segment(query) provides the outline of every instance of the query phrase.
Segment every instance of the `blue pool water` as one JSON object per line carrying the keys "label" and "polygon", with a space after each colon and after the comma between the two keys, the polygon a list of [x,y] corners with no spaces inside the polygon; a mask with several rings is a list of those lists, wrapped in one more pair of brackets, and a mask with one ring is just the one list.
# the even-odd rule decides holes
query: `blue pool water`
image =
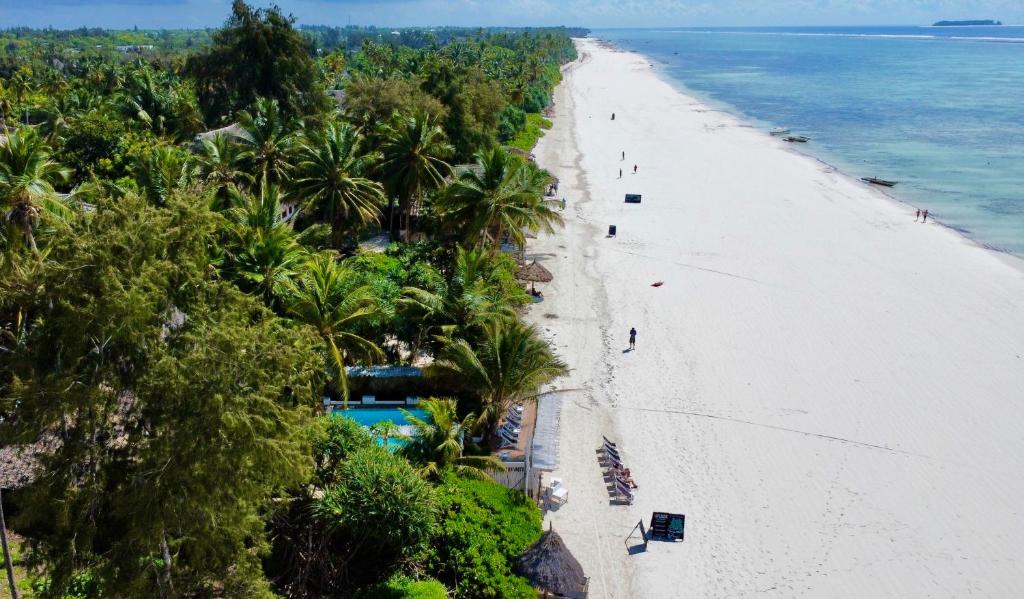
{"label": "blue pool water", "polygon": [[[346,411],[335,411],[334,414],[345,416],[351,418],[363,426],[370,427],[382,421],[389,420],[400,426],[407,426],[409,423],[402,411],[398,408],[392,408],[352,408]],[[426,418],[426,412],[421,409],[407,409],[407,411],[416,417],[422,419]]]}
{"label": "blue pool water", "polygon": [[[408,436],[412,433],[410,423],[403,412],[397,407],[388,407],[386,408],[352,408],[346,411],[342,410],[337,410],[332,413],[333,416],[344,416],[352,419],[361,425],[368,428],[382,421],[390,420],[402,428],[401,432]],[[394,452],[408,442],[404,440],[390,438],[387,443],[387,449]],[[409,413],[420,419],[426,419],[428,414],[425,410],[413,408],[406,408]]]}
{"label": "blue pool water", "polygon": [[689,92],[766,127],[784,126],[813,139],[803,150],[836,166],[854,177],[876,176],[901,182],[892,192],[895,197],[931,211],[941,221],[984,244],[1024,256],[1024,26],[960,28],[908,27],[858,27],[621,30],[595,30],[593,36],[646,55],[668,79]]}

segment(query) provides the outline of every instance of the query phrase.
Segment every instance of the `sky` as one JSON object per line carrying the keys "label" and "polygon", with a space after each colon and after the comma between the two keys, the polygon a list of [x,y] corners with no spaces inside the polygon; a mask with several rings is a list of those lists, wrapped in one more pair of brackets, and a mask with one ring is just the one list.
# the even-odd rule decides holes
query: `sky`
{"label": "sky", "polygon": [[[303,24],[402,26],[460,25],[465,26],[528,26],[565,25],[595,28],[614,27],[844,25],[927,24],[940,19],[998,19],[1008,24],[1024,24],[1024,0],[619,0],[614,2],[602,0],[279,0],[275,3]],[[0,28],[19,26],[67,28],[90,26],[113,28],[199,28],[220,26],[229,12],[230,0],[0,0]],[[267,5],[268,1],[254,0],[250,4]]]}

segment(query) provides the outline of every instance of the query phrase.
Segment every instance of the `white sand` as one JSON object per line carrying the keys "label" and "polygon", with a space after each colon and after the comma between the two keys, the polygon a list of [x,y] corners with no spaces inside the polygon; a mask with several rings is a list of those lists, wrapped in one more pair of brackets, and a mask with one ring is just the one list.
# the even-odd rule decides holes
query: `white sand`
{"label": "white sand", "polygon": [[[568,198],[567,229],[532,243],[530,249],[557,277],[531,315],[574,370],[559,386],[583,389],[564,393],[559,471],[570,491],[568,504],[547,515],[591,577],[591,597],[1024,597],[1024,476],[1024,277],[1018,260],[985,250],[939,225],[914,223],[914,211],[788,147],[784,143],[678,92],[657,77],[644,58],[582,42],[581,57],[557,92],[555,126],[536,148],[539,163],[561,178],[560,196]],[[618,441],[640,487],[634,506],[610,505],[595,453],[603,433]],[[624,541],[632,526],[655,510],[687,514],[685,543],[651,543],[646,553],[629,556]],[[637,352],[623,353],[631,325],[639,330]],[[641,206],[623,204],[625,192],[643,193]],[[608,223],[619,226],[616,239],[605,238]]]}

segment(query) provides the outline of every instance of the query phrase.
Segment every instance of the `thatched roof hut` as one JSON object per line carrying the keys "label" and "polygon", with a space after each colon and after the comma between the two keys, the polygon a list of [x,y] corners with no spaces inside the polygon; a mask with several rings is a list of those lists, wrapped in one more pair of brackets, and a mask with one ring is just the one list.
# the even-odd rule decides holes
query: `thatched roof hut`
{"label": "thatched roof hut", "polygon": [[582,599],[587,596],[588,580],[580,564],[570,552],[558,534],[550,528],[542,537],[521,556],[516,567],[516,573],[528,579],[534,587],[543,593],[556,597],[564,597],[570,599]]}
{"label": "thatched roof hut", "polygon": [[553,280],[553,274],[534,260],[531,264],[521,266],[515,275],[517,279],[534,282],[549,282]]}

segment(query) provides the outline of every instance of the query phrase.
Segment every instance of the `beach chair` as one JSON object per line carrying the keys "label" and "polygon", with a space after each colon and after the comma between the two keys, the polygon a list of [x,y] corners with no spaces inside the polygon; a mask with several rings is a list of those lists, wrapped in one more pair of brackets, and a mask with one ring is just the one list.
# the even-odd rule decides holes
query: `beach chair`
{"label": "beach chair", "polygon": [[503,431],[508,433],[514,436],[518,436],[521,431],[521,428],[513,426],[509,424],[505,424],[507,425],[502,425],[499,429],[499,431]]}
{"label": "beach chair", "polygon": [[549,498],[559,504],[566,504],[568,496],[568,491],[560,478],[553,478],[549,487]]}
{"label": "beach chair", "polygon": [[609,446],[613,448],[617,448],[617,445],[606,437],[602,435],[602,436],[605,446]]}
{"label": "beach chair", "polygon": [[607,458],[608,466],[608,472],[610,473],[616,470],[624,470],[625,468],[624,464],[620,460],[613,458],[609,457]]}
{"label": "beach chair", "polygon": [[630,489],[635,489],[639,487],[634,480],[630,477],[628,478],[621,474],[616,473],[613,475],[617,484],[620,484]]}
{"label": "beach chair", "polygon": [[499,442],[500,440],[499,448],[503,449],[508,448],[517,447],[518,443],[518,437],[510,437],[504,434],[499,434]]}
{"label": "beach chair", "polygon": [[520,426],[522,419],[521,415],[513,412],[509,412],[505,417],[505,422],[514,424],[517,428]]}
{"label": "beach chair", "polygon": [[621,461],[621,456],[617,449],[605,445],[601,447],[604,451],[605,455],[613,457]]}
{"label": "beach chair", "polygon": [[615,494],[619,497],[626,500],[629,505],[633,504],[635,497],[632,491],[626,486],[616,481],[614,489]]}

